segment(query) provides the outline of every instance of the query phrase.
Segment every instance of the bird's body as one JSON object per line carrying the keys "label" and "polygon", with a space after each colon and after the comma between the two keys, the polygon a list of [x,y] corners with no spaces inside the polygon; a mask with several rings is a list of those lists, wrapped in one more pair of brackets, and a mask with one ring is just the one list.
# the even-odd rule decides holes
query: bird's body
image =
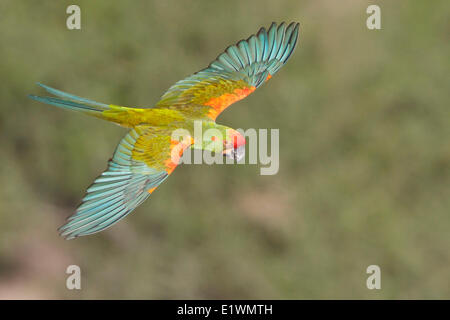
{"label": "bird's body", "polygon": [[[88,189],[82,203],[77,210],[60,229],[62,235],[69,239],[98,232],[105,229],[124,217],[140,204],[173,172],[186,148],[192,147],[208,151],[221,152],[225,155],[236,157],[237,151],[242,149],[245,144],[245,138],[235,130],[215,123],[217,116],[231,104],[246,97],[263,83],[271,78],[287,60],[295,48],[298,35],[298,24],[292,23],[288,26],[283,23],[277,26],[274,22],[268,31],[263,28],[256,34],[231,46],[206,68],[179,82],[172,86],[155,106],[143,108],[132,108],[100,103],[63,92],[40,84],[48,92],[56,97],[29,96],[33,99],[56,106],[77,111],[118,124],[129,129],[127,135],[122,139],[109,163],[107,170],[100,175]],[[196,122],[201,122],[202,129],[216,129],[220,134],[220,141],[196,141],[193,135],[186,135],[179,139],[173,139],[173,132],[180,129],[192,133]]]}

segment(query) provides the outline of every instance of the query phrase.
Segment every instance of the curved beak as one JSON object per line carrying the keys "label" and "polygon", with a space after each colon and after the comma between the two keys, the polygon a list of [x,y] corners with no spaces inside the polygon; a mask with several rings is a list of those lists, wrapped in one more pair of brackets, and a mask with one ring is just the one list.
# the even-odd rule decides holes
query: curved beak
{"label": "curved beak", "polygon": [[230,148],[223,151],[223,155],[231,159],[233,159],[237,161],[238,162],[244,158],[245,156],[245,145],[243,145],[235,149],[234,148]]}

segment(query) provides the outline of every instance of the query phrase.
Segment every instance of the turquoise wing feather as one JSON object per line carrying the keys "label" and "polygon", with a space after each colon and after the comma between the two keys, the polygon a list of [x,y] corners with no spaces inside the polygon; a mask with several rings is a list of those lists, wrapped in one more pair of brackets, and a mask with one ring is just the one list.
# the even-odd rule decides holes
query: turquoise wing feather
{"label": "turquoise wing feather", "polygon": [[274,22],[266,33],[265,28],[261,28],[257,34],[251,36],[246,40],[241,40],[235,45],[230,46],[210,64],[209,69],[217,70],[217,72],[222,72],[228,76],[237,80],[242,79],[252,86],[259,87],[266,79],[268,74],[273,75],[286,63],[294,50],[297,42],[298,37],[299,23],[291,23],[287,28],[285,23],[282,23],[278,26]]}
{"label": "turquoise wing feather", "polygon": [[169,173],[161,168],[152,168],[144,162],[133,159],[133,152],[140,152],[138,144],[143,135],[141,131],[137,129],[132,129],[122,140],[119,144],[112,158],[106,171],[96,179],[92,185],[88,188],[82,203],[77,209],[75,214],[68,218],[68,222],[59,229],[61,235],[68,239],[91,234],[101,231],[109,227],[123,218],[131,212],[149,197],[150,193],[168,177]]}
{"label": "turquoise wing feather", "polygon": [[[236,88],[249,88],[254,89],[259,87],[282,67],[287,61],[296,47],[300,24],[292,22],[288,26],[283,22],[278,26],[274,22],[267,31],[262,27],[257,34],[230,46],[221,54],[206,68],[174,84],[162,97],[156,106],[183,109],[195,115],[209,112],[209,108],[202,108],[209,99],[226,94],[234,94]],[[245,94],[233,101],[233,102],[241,99]]]}

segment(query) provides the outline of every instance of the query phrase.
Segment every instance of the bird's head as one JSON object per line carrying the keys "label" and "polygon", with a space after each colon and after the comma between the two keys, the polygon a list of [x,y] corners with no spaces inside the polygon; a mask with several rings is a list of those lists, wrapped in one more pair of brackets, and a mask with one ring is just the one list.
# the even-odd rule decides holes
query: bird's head
{"label": "bird's head", "polygon": [[223,155],[227,157],[236,160],[238,163],[245,155],[245,146],[246,142],[245,138],[242,134],[237,131],[233,129],[228,129],[226,133],[226,137],[223,142]]}
{"label": "bird's head", "polygon": [[214,128],[208,128],[204,131],[202,139],[202,145],[201,149],[210,151],[216,153],[222,153],[222,155],[235,160],[240,161],[245,155],[245,146],[246,142],[245,138],[242,134],[235,130],[231,128],[219,125],[214,124]]}

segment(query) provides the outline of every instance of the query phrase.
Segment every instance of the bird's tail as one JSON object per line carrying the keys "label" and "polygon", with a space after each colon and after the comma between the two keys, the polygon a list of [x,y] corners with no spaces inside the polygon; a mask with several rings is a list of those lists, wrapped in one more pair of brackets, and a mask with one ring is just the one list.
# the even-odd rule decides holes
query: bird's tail
{"label": "bird's tail", "polygon": [[97,102],[70,94],[50,87],[40,83],[36,83],[43,88],[49,93],[57,97],[45,97],[41,96],[29,95],[29,98],[38,101],[48,104],[67,109],[81,112],[100,117],[103,112],[110,109],[109,105]]}
{"label": "bird's tail", "polygon": [[125,127],[130,127],[134,124],[131,120],[135,118],[138,119],[143,110],[139,108],[132,108],[119,106],[110,104],[110,105],[98,102],[84,98],[61,91],[39,83],[37,84],[56,97],[29,95],[31,99],[51,105],[66,109],[80,112],[102,119],[113,122]]}

